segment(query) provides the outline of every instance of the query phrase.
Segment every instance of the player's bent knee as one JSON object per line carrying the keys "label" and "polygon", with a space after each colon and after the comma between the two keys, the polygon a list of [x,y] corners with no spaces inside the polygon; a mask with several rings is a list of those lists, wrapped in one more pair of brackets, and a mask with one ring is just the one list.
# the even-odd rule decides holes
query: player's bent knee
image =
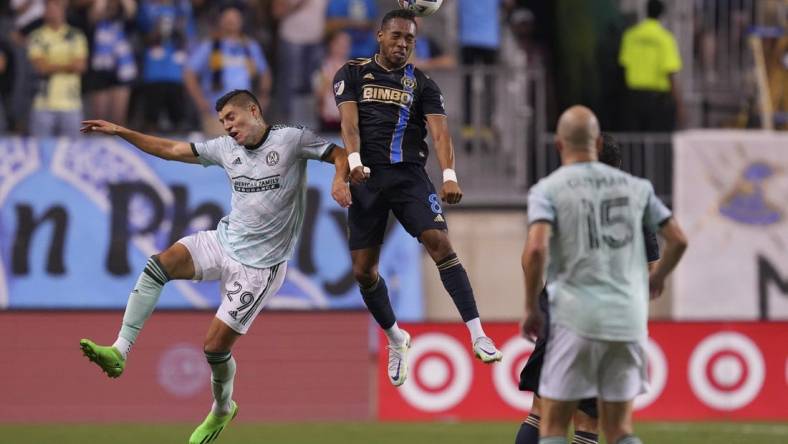
{"label": "player's bent knee", "polygon": [[156,256],[164,269],[169,275],[171,279],[193,279],[195,272],[194,263],[188,250],[185,246],[179,243],[175,243],[164,251]]}
{"label": "player's bent knee", "polygon": [[231,350],[234,344],[241,335],[220,319],[215,316],[212,321],[204,341],[203,348],[205,353],[213,353],[226,352]]}
{"label": "player's bent knee", "polygon": [[422,243],[425,247],[432,258],[437,262],[452,254],[453,250],[447,234],[441,230],[431,229],[423,232],[419,238]]}
{"label": "player's bent knee", "polygon": [[378,278],[377,266],[370,267],[365,264],[353,264],[353,274],[356,281],[362,288],[370,287],[370,286],[374,285]]}

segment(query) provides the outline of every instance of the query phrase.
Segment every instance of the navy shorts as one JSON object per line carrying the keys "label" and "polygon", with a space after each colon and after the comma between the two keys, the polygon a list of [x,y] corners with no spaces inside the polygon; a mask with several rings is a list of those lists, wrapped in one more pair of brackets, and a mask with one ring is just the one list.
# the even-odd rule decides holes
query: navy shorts
{"label": "navy shorts", "polygon": [[431,229],[448,230],[440,199],[424,168],[419,165],[401,163],[392,165],[378,165],[370,167],[372,171],[370,177],[365,183],[358,185],[351,185],[352,204],[348,211],[349,249],[354,250],[377,246],[383,243],[390,210],[408,233],[417,238],[425,231]]}
{"label": "navy shorts", "polygon": [[[549,335],[549,326],[550,322],[549,305],[546,289],[543,290],[539,297],[539,309],[543,313],[545,321],[544,330],[538,338],[534,349],[520,374],[519,389],[522,391],[531,391],[538,397],[539,382],[544,359],[547,339]],[[588,398],[580,401],[577,409],[594,419],[598,419],[597,398]]]}

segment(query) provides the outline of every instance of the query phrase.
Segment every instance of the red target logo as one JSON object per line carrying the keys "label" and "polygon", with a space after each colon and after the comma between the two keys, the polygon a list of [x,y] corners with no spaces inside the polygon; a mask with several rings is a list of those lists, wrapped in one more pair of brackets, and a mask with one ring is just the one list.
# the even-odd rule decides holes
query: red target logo
{"label": "red target logo", "polygon": [[736,410],[749,404],[759,393],[763,385],[765,377],[765,363],[761,352],[757,345],[745,335],[734,332],[722,332],[711,335],[698,344],[691,356],[689,366],[689,374],[690,386],[697,397],[706,405],[721,410]]}
{"label": "red target logo", "polygon": [[494,365],[492,370],[493,374],[493,382],[497,392],[503,401],[510,406],[519,410],[530,410],[533,399],[533,393],[520,391],[519,386],[520,372],[525,365],[534,349],[534,344],[521,337],[513,337],[502,346],[501,350],[504,357],[502,361]]}
{"label": "red target logo", "polygon": [[464,346],[451,336],[439,333],[427,333],[414,338],[411,349],[408,354],[409,368],[409,374],[408,381],[399,388],[399,392],[409,404],[421,410],[429,412],[436,412],[448,410],[459,404],[465,397],[470,389],[473,377],[473,370],[471,360]]}
{"label": "red target logo", "polygon": [[652,404],[660,396],[664,389],[667,382],[668,374],[668,367],[667,360],[663,351],[659,344],[650,337],[645,344],[645,350],[647,357],[647,364],[648,388],[647,392],[636,397],[634,401],[634,409],[637,411],[645,408]]}
{"label": "red target logo", "polygon": [[199,347],[186,343],[180,343],[172,346],[165,350],[158,363],[157,374],[157,380],[165,391],[177,397],[184,398],[190,397],[202,392],[209,382],[211,373],[203,352]]}

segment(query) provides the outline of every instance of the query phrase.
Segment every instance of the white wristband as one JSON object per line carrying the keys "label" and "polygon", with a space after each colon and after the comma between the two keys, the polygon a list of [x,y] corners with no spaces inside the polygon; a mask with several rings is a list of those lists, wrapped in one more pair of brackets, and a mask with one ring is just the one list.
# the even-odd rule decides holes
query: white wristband
{"label": "white wristband", "polygon": [[348,155],[349,170],[352,171],[357,167],[359,167],[363,166],[361,161],[360,154],[357,152],[353,152]]}
{"label": "white wristband", "polygon": [[458,182],[456,172],[452,169],[448,168],[443,170],[443,182],[451,181]]}

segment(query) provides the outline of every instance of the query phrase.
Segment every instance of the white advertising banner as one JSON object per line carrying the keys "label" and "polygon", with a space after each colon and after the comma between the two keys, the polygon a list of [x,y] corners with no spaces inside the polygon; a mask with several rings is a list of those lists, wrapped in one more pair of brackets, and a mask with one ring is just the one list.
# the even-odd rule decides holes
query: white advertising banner
{"label": "white advertising banner", "polygon": [[689,247],[675,274],[673,311],[675,319],[737,319],[741,320],[768,319],[788,319],[788,135],[772,132],[748,131],[689,131],[674,135],[674,212],[689,238]]}

